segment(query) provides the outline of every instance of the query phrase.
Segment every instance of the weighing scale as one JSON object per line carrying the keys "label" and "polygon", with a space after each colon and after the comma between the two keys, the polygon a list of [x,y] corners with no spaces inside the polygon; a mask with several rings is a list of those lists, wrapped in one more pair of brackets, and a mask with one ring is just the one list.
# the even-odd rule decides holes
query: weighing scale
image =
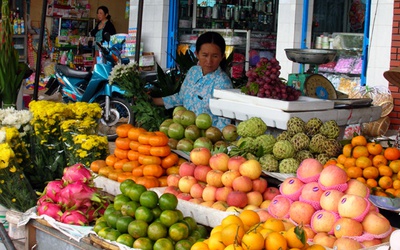
{"label": "weighing scale", "polygon": [[[288,59],[299,64],[303,64],[300,73],[295,73],[289,74],[288,81],[288,85],[292,86],[301,91],[303,95],[320,98],[321,99],[337,99],[337,94],[335,89],[331,82],[326,78],[318,73],[318,66],[332,61],[335,57],[337,52],[336,50],[312,49],[285,49],[286,55]],[[304,64],[310,64],[310,69],[306,72],[304,72]]]}

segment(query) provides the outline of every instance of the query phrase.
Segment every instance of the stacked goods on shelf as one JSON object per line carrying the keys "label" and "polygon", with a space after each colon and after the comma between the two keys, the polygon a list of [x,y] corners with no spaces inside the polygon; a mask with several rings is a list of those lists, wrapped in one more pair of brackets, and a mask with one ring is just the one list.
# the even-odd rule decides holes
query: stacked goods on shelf
{"label": "stacked goods on shelf", "polygon": [[74,225],[87,226],[102,216],[108,205],[109,200],[107,198],[100,196],[100,190],[94,187],[93,182],[93,177],[90,171],[81,164],[76,164],[64,169],[62,179],[53,180],[48,183],[44,191],[38,200],[37,205],[37,215],[46,215],[60,222]]}
{"label": "stacked goods on shelf", "polygon": [[287,130],[279,134],[276,138],[272,135],[265,133],[267,129],[265,124],[260,118],[254,117],[238,124],[237,131],[241,137],[229,153],[231,155],[242,155],[248,158],[257,158],[265,172],[295,173],[301,161],[307,158],[314,158],[324,164],[330,159],[336,157],[340,154],[342,147],[338,140],[340,129],[335,120],[323,122],[318,118],[312,118],[305,122],[301,118],[295,117],[290,118],[287,123]]}
{"label": "stacked goods on shelf", "polygon": [[159,130],[164,133],[169,137],[169,141],[168,145],[173,149],[176,149],[182,151],[189,152],[194,148],[201,147],[205,147],[211,150],[215,150],[226,151],[227,147],[231,142],[236,140],[238,136],[236,132],[236,127],[233,125],[227,125],[221,130],[213,125],[211,116],[207,113],[203,113],[196,116],[194,112],[183,107],[179,106],[174,109],[173,114],[173,118],[164,120],[160,126]]}
{"label": "stacked goods on shelf", "polygon": [[[268,207],[273,197],[279,194],[278,188],[272,187],[268,187],[268,181],[260,176],[262,172],[260,163],[256,160],[252,159],[248,160],[241,156],[230,157],[225,153],[219,153],[212,155],[209,149],[205,148],[195,148],[190,153],[190,162],[185,162],[180,166],[178,174],[173,174],[168,176],[167,181],[168,186],[163,193],[171,193],[184,200],[223,211],[231,211],[254,210]],[[266,210],[259,210],[260,217],[264,218]]]}
{"label": "stacked goods on shelf", "polygon": [[104,160],[98,160],[93,162],[90,167],[92,171],[113,180],[120,182],[126,179],[131,179],[138,183],[142,184],[148,188],[155,187],[166,186],[167,175],[177,170],[179,158],[177,154],[173,153],[168,145],[168,137],[163,133],[159,131],[151,132],[145,130],[145,129],[128,124],[117,126],[116,132],[118,136],[115,142],[116,147],[113,153]]}
{"label": "stacked goods on shelf", "polygon": [[121,194],[115,196],[114,202],[109,205],[105,211],[103,216],[97,220],[93,229],[100,238],[119,243],[135,249],[175,249],[189,249],[197,240],[208,238],[208,232],[206,228],[198,223],[191,217],[184,217],[181,211],[177,209],[178,200],[173,194],[163,194],[159,197],[155,191],[146,189],[146,187],[131,180],[125,180],[120,185]]}
{"label": "stacked goods on shelf", "polygon": [[363,124],[362,130],[364,134],[368,136],[375,137],[385,135],[388,129],[390,124],[390,120],[389,115],[393,109],[394,105],[393,102],[393,98],[390,91],[387,87],[378,86],[370,87],[362,86],[357,87],[348,92],[349,98],[369,98],[373,99],[372,104],[376,106],[381,106],[382,108],[381,118],[376,121],[368,123]]}
{"label": "stacked goods on shelf", "polygon": [[367,141],[366,137],[359,135],[352,138],[350,142],[344,146],[342,152],[338,157],[336,161],[336,165],[342,168],[346,171],[349,178],[358,180],[366,184],[371,190],[374,195],[390,197],[400,197],[400,152],[398,148],[392,147],[383,148],[379,143]]}

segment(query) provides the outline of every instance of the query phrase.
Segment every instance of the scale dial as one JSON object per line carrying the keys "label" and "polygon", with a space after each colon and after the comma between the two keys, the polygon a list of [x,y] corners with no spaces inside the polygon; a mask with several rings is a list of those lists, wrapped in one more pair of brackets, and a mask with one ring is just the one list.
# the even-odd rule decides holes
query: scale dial
{"label": "scale dial", "polygon": [[321,75],[317,74],[313,74],[307,78],[304,85],[305,89],[305,95],[311,97],[322,99],[329,100],[337,99],[337,93],[334,87],[330,81],[328,79]]}

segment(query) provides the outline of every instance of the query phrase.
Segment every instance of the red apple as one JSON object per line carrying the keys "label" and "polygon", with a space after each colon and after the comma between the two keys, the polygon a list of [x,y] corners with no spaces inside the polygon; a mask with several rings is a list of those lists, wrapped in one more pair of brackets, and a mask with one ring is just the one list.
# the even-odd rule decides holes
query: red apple
{"label": "red apple", "polygon": [[223,185],[221,179],[223,172],[219,170],[212,170],[207,173],[206,180],[207,184],[210,185],[217,187],[222,187]]}
{"label": "red apple", "polygon": [[209,165],[209,160],[211,157],[211,152],[208,148],[202,147],[198,147],[200,148],[194,148],[190,153],[189,158],[190,156],[190,161],[194,163],[196,165]]}
{"label": "red apple", "polygon": [[222,183],[223,185],[228,187],[232,187],[233,180],[240,176],[241,176],[238,170],[232,169],[233,170],[229,170],[225,172],[224,172],[221,178]]}
{"label": "red apple", "polygon": [[251,159],[246,161],[239,166],[239,171],[241,175],[246,176],[253,180],[257,179],[261,176],[262,170],[261,165],[258,160],[253,159]]}
{"label": "red apple", "polygon": [[209,201],[213,202],[216,201],[215,195],[217,188],[217,187],[209,185],[208,185],[204,188],[202,198],[205,202]]}
{"label": "red apple", "polygon": [[181,193],[177,195],[177,198],[180,199],[188,201],[193,198],[189,193]]}
{"label": "red apple", "polygon": [[261,193],[264,193],[268,186],[267,180],[263,178],[259,178],[254,180],[253,181],[253,191],[257,191]]}
{"label": "red apple", "polygon": [[181,191],[185,193],[189,193],[191,188],[197,181],[193,176],[183,176],[185,177],[181,177],[179,181],[178,186]]}
{"label": "red apple", "polygon": [[209,160],[209,164],[211,168],[215,170],[226,171],[228,170],[228,162],[230,158],[226,153],[220,152],[222,153],[213,154]]}
{"label": "red apple", "polygon": [[263,201],[263,194],[258,191],[252,191],[247,193],[248,203],[250,205],[258,206],[259,208]]}
{"label": "red apple", "polygon": [[195,169],[194,170],[194,174],[193,176],[199,181],[206,182],[206,177],[208,172],[212,170],[210,166],[204,165],[197,165]]}
{"label": "red apple", "polygon": [[172,186],[168,186],[164,191],[164,193],[170,193],[176,195],[174,196],[179,196],[177,195],[181,193],[181,192],[178,187]]}
{"label": "red apple", "polygon": [[241,191],[233,191],[229,193],[227,199],[227,204],[230,206],[234,206],[240,208],[244,208],[248,203],[248,199],[246,193]]}
{"label": "red apple", "polygon": [[228,194],[234,190],[230,187],[223,186],[225,187],[221,187],[217,188],[215,195],[216,200],[219,201],[226,201],[227,199]]}
{"label": "red apple", "polygon": [[179,179],[180,181],[181,177],[179,174],[170,174],[169,176],[168,174],[167,181],[167,185],[170,186],[178,187]]}
{"label": "red apple", "polygon": [[181,177],[186,176],[194,176],[194,173],[196,166],[194,163],[190,162],[184,162],[180,165],[179,170],[179,174]]}
{"label": "red apple", "polygon": [[206,186],[206,184],[202,182],[197,182],[199,183],[195,183],[191,188],[190,191],[190,195],[194,198],[201,198],[202,196],[203,191]]}
{"label": "red apple", "polygon": [[253,184],[252,180],[249,177],[245,176],[240,176],[236,178],[235,178],[232,183],[233,190],[237,191],[248,192],[252,190]]}
{"label": "red apple", "polygon": [[274,197],[280,194],[280,192],[278,188],[274,187],[267,187],[267,188],[263,194],[264,201],[265,200],[273,200]]}
{"label": "red apple", "polygon": [[239,166],[246,161],[246,158],[242,156],[234,156],[232,157],[228,160],[228,169],[229,169],[233,170],[231,169],[239,170]]}

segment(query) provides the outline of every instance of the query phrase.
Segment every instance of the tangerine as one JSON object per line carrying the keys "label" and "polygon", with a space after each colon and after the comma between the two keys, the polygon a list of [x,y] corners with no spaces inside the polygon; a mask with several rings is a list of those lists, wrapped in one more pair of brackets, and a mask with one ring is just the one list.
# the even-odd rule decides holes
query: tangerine
{"label": "tangerine", "polygon": [[366,184],[366,179],[363,177],[359,177],[355,179],[357,179],[357,180],[365,184]]}
{"label": "tangerine", "polygon": [[351,140],[351,144],[353,147],[358,146],[363,146],[367,145],[367,141],[365,137],[361,135],[360,135],[353,137]]}
{"label": "tangerine", "polygon": [[363,177],[367,179],[375,179],[379,177],[379,171],[377,167],[370,166],[372,167],[368,167],[364,169],[363,170]]}
{"label": "tangerine", "polygon": [[400,160],[394,160],[390,162],[389,166],[395,174],[399,173],[400,169]]}
{"label": "tangerine", "polygon": [[259,214],[255,211],[251,210],[243,210],[239,215],[239,217],[242,221],[244,225],[245,230],[247,230],[254,225],[258,223],[260,223],[260,218]]}
{"label": "tangerine", "polygon": [[367,186],[371,188],[377,187],[378,186],[378,182],[374,179],[367,179],[366,182]]}
{"label": "tangerine", "polygon": [[395,179],[397,180],[394,180],[392,185],[394,189],[400,189],[400,179]]}
{"label": "tangerine", "polygon": [[250,231],[243,235],[242,240],[242,244],[241,244],[244,249],[251,250],[261,250],[263,249],[265,245],[265,241],[264,238],[260,232]]}
{"label": "tangerine", "polygon": [[266,229],[270,229],[274,231],[274,232],[278,232],[283,231],[285,230],[285,226],[282,220],[274,218],[269,218],[263,223],[263,227]]}
{"label": "tangerine", "polygon": [[368,142],[366,146],[367,146],[368,152],[373,155],[377,155],[381,154],[383,149],[382,145],[378,144],[380,143],[372,142]]}
{"label": "tangerine", "polygon": [[337,159],[337,162],[341,164],[345,164],[344,163],[347,158],[344,154],[340,154]]}
{"label": "tangerine", "polygon": [[347,157],[349,158],[346,158],[344,164],[343,164],[345,168],[355,167],[356,165],[356,158],[351,157]]}
{"label": "tangerine", "polygon": [[344,146],[342,150],[344,156],[347,157],[351,157],[352,155],[353,146],[351,144],[348,144],[344,145]]}
{"label": "tangerine", "polygon": [[354,158],[358,158],[362,156],[364,156],[368,157],[369,155],[369,153],[367,147],[365,146],[358,145],[353,148],[352,155]]}
{"label": "tangerine", "polygon": [[358,167],[348,167],[346,171],[348,176],[351,178],[355,179],[359,177],[362,177],[363,176],[363,172],[362,168]]}
{"label": "tangerine", "polygon": [[241,240],[245,233],[244,227],[238,224],[230,224],[226,226],[221,230],[221,232],[222,240],[225,246],[227,246],[236,242],[239,244],[241,243]]}
{"label": "tangerine", "polygon": [[382,165],[378,167],[379,172],[380,176],[387,176],[391,177],[393,174],[393,172],[391,168],[390,167],[385,165]]}
{"label": "tangerine", "polygon": [[399,149],[398,149],[394,147],[389,147],[384,150],[384,155],[386,159],[391,160],[398,160],[400,157],[400,153]]}
{"label": "tangerine", "polygon": [[208,245],[209,249],[222,250],[226,247],[222,241],[222,236],[221,232],[218,232],[211,234],[208,240]]}
{"label": "tangerine", "polygon": [[288,247],[293,248],[303,248],[306,244],[306,234],[304,230],[301,226],[295,226],[297,227],[293,227],[286,231],[285,236],[286,239],[288,244]]}
{"label": "tangerine", "polygon": [[267,237],[265,240],[265,249],[268,250],[272,250],[287,249],[287,241],[285,237],[281,234],[278,232],[271,232]]}
{"label": "tangerine", "polygon": [[371,159],[365,156],[360,156],[362,157],[357,158],[355,164],[356,166],[361,168],[364,169],[364,168],[372,166],[372,162]]}
{"label": "tangerine", "polygon": [[381,165],[387,165],[388,161],[385,157],[384,155],[375,155],[372,160],[372,165],[376,167],[380,166]]}
{"label": "tangerine", "polygon": [[378,183],[379,186],[384,189],[387,189],[392,187],[393,182],[391,178],[392,177],[386,176],[381,176],[383,177],[379,178]]}

